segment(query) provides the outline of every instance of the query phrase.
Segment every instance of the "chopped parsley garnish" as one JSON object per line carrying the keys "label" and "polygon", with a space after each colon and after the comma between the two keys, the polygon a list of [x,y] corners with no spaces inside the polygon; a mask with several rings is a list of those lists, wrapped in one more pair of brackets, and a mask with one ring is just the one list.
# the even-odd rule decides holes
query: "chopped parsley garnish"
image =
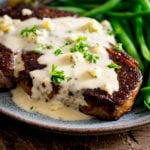
{"label": "chopped parsley garnish", "polygon": [[109,68],[113,68],[117,70],[121,69],[122,67],[121,66],[116,64],[116,63],[112,61],[108,66]]}
{"label": "chopped parsley garnish", "polygon": [[76,41],[79,42],[87,41],[87,37],[83,36],[79,36]]}
{"label": "chopped parsley garnish", "polygon": [[63,54],[62,49],[63,48],[66,46],[70,45],[74,42],[69,41],[67,42],[62,46],[54,51],[54,54],[57,56]]}
{"label": "chopped parsley garnish", "polygon": [[35,36],[38,28],[37,24],[36,26],[35,24],[32,28],[23,28],[25,29],[21,30],[20,35],[21,33],[22,37],[28,37],[30,33],[34,34]]}
{"label": "chopped parsley garnish", "polygon": [[63,54],[62,50],[59,48],[58,49],[54,51],[54,54],[57,56]]}
{"label": "chopped parsley garnish", "polygon": [[33,110],[34,107],[32,106],[31,105],[30,110]]}
{"label": "chopped parsley garnish", "polygon": [[83,36],[81,36],[77,38],[75,45],[73,48],[71,48],[70,52],[75,53],[75,52],[79,52],[83,54],[84,53],[88,50],[85,49],[87,49],[91,46],[87,43],[87,38]]}
{"label": "chopped parsley garnish", "polygon": [[108,29],[107,32],[109,35],[114,35],[115,33],[112,29]]}
{"label": "chopped parsley garnish", "polygon": [[100,57],[92,54],[86,53],[88,54],[85,54],[83,55],[86,60],[91,63],[96,63],[99,58]]}
{"label": "chopped parsley garnish", "polygon": [[99,58],[99,56],[94,55],[88,52],[88,48],[90,47],[89,43],[87,43],[87,37],[81,36],[77,38],[75,45],[73,48],[71,48],[70,52],[73,53],[78,52],[82,53],[84,58],[89,62],[92,63],[96,63]]}
{"label": "chopped parsley garnish", "polygon": [[74,42],[71,41],[69,41],[65,43],[63,47],[66,46],[70,45]]}
{"label": "chopped parsley garnish", "polygon": [[72,33],[73,31],[72,30],[68,30],[67,33]]}
{"label": "chopped parsley garnish", "polygon": [[65,75],[63,70],[58,70],[57,66],[53,64],[52,66],[52,70],[51,74],[52,80],[54,84],[59,85],[64,79],[65,81]]}
{"label": "chopped parsley garnish", "polygon": [[53,63],[52,67],[51,76],[52,80],[55,85],[59,85],[62,81],[67,80],[68,83],[72,78],[70,77],[65,76],[64,71],[62,70],[58,70],[57,65],[54,65]]}
{"label": "chopped parsley garnish", "polygon": [[115,50],[117,51],[121,51],[122,49],[122,43],[117,43],[115,46]]}
{"label": "chopped parsley garnish", "polygon": [[73,79],[70,77],[66,77],[67,82],[68,82]]}
{"label": "chopped parsley garnish", "polygon": [[47,49],[51,49],[51,45],[48,45],[40,44],[34,49],[35,50],[33,51],[38,53],[43,50]]}
{"label": "chopped parsley garnish", "polygon": [[73,63],[71,66],[73,69],[76,65],[76,63]]}

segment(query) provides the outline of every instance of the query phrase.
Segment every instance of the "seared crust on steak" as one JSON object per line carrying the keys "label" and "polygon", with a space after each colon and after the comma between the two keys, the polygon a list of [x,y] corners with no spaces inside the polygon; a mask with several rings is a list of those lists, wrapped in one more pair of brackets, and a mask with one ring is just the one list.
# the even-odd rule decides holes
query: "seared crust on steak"
{"label": "seared crust on steak", "polygon": [[[11,17],[15,19],[19,19],[24,20],[32,17],[36,17],[40,19],[44,18],[45,17],[55,18],[68,16],[76,16],[78,15],[69,12],[63,11],[62,11],[55,9],[49,8],[45,6],[42,7],[32,8],[28,6],[24,7],[26,6],[22,6],[18,7],[5,7],[0,9],[0,16],[6,15],[6,14]],[[23,8],[27,8],[31,10],[32,12],[32,14],[30,15],[24,15],[22,14],[22,10]]]}
{"label": "seared crust on steak", "polygon": [[[30,52],[23,53],[22,56],[22,61],[23,59],[25,69],[22,71],[20,71],[18,81],[19,83],[28,94],[31,95],[31,89],[33,85],[32,84],[32,80],[29,74],[29,72],[34,70],[37,69],[42,69],[47,66],[43,64],[39,64],[37,60],[41,55],[40,53],[36,53],[32,51],[28,51]],[[52,88],[53,88],[52,92],[48,94],[49,99],[53,97],[54,95],[58,93],[59,87],[54,85],[55,84],[52,84]],[[44,84],[44,82],[42,86],[46,86]]]}
{"label": "seared crust on steak", "polygon": [[14,68],[14,55],[12,51],[6,47],[1,44],[0,45],[0,89],[5,89],[12,88],[14,85],[15,80],[13,76]]}
{"label": "seared crust on steak", "polygon": [[24,64],[25,70],[28,74],[29,72],[34,70],[37,69],[42,69],[47,66],[43,64],[39,64],[37,60],[41,55],[40,53],[36,53],[32,51],[27,52],[22,54],[22,60],[26,63]]}
{"label": "seared crust on steak", "polygon": [[22,71],[20,71],[18,81],[26,92],[30,95],[31,95],[32,81],[32,79],[30,77],[29,72],[34,70],[37,69],[43,69],[46,65],[39,64],[37,60],[41,55],[40,53],[35,53],[31,51],[27,52],[22,54],[22,61],[23,59],[25,69]]}
{"label": "seared crust on steak", "polygon": [[[107,50],[111,59],[118,65],[122,66],[121,70],[116,70],[118,76],[119,86],[119,91],[115,92],[111,95],[110,95],[105,91],[98,88],[96,89],[84,89],[83,94],[84,98],[87,103],[87,106],[80,106],[79,109],[82,112],[86,114],[96,116],[103,119],[108,120],[116,120],[131,109],[135,100],[135,98],[138,92],[142,82],[142,76],[140,71],[138,68],[138,63],[126,53],[122,51],[117,52],[112,45],[112,48]],[[12,88],[16,81],[13,76],[14,67],[14,56],[10,49],[7,48],[0,44],[0,88]],[[25,7],[18,7],[10,8],[12,7],[8,7],[0,9],[0,17],[6,14],[14,18],[20,19],[22,20],[27,19],[31,17],[36,17],[41,19],[45,17],[51,17],[51,18],[67,16],[77,16],[67,12],[50,9],[46,7],[34,8],[27,7],[33,11],[32,16],[23,16],[21,11]],[[29,72],[36,69],[42,69],[47,66],[43,64],[39,64],[37,60],[41,54],[32,51],[28,52],[22,54],[22,60],[24,61],[24,65],[25,69],[19,73],[19,77],[17,78],[17,82],[22,86],[29,95],[31,95],[32,81],[31,76],[30,78]],[[50,99],[53,95],[57,94],[59,90],[59,87],[53,84],[53,91],[47,95]]]}
{"label": "seared crust on steak", "polygon": [[119,52],[115,51],[112,47],[112,49],[108,49],[109,55],[110,57],[114,62],[123,67],[119,70],[117,70],[119,85],[119,91],[115,92],[111,95],[110,95],[105,91],[98,89],[89,89],[85,90],[83,95],[85,99],[88,104],[87,106],[80,106],[80,111],[81,111],[87,114],[92,115],[108,120],[115,120],[119,118],[125,113],[129,111],[132,107],[136,96],[138,92],[142,82],[142,75],[138,68],[138,65],[136,61],[124,52],[123,51]]}

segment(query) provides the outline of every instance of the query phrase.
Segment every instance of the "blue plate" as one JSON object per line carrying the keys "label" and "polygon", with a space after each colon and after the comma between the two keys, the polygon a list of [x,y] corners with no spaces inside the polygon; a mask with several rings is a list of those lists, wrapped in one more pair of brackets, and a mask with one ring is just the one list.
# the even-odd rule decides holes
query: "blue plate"
{"label": "blue plate", "polygon": [[64,121],[55,119],[36,113],[34,113],[28,112],[18,107],[12,100],[9,94],[10,93],[5,92],[4,93],[0,93],[0,112],[13,118],[18,120],[29,124],[36,127],[40,127],[42,129],[47,129],[45,130],[56,132],[68,134],[88,135],[103,134],[108,134],[126,131],[146,124],[150,123],[150,111],[141,112],[142,108],[141,107],[137,107],[135,108],[130,112],[126,114],[118,120],[116,121],[103,121],[96,119],[85,120],[77,121]]}
{"label": "blue plate", "polygon": [[[139,107],[133,109],[133,110],[116,121],[103,121],[96,119],[76,121],[66,121],[58,120],[36,113],[34,113],[28,112],[18,107],[12,100],[9,94],[10,93],[4,92],[4,93],[0,93],[0,112],[13,118],[20,121],[27,123],[36,127],[40,127],[41,129],[45,129],[50,131],[68,134],[92,135],[99,134],[108,134],[126,131],[146,124],[150,123],[150,111],[140,113],[143,109]],[[4,7],[6,0],[1,0],[0,3],[0,7]]]}

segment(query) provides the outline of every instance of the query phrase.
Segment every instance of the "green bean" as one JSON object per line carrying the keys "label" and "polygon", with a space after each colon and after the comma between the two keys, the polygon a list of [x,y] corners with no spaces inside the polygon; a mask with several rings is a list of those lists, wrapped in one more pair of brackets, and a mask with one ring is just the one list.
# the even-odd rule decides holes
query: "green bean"
{"label": "green bean", "polygon": [[93,17],[97,15],[102,14],[112,9],[118,5],[121,1],[122,0],[110,0],[101,5],[93,9],[88,12],[84,13],[83,16],[88,16]]}
{"label": "green bean", "polygon": [[138,105],[142,103],[140,102],[144,102],[144,105],[146,109],[147,107],[150,111],[150,63],[146,63],[148,64],[147,67],[147,71],[146,69],[145,74],[144,78],[145,76],[144,80],[145,79],[143,83],[144,87],[143,85],[143,88],[141,88],[140,93],[136,101],[135,105]]}
{"label": "green bean", "polygon": [[78,2],[80,1],[65,0],[64,1],[56,2],[54,1],[50,2],[50,6],[68,6],[81,8],[92,9],[98,5],[95,3],[86,3],[88,2],[84,3],[83,1]]}
{"label": "green bean", "polygon": [[[78,3],[82,4],[80,3],[93,4],[100,3],[101,1],[101,3],[106,0],[85,0],[87,1],[81,0],[58,0],[60,3],[60,1],[63,2],[69,2]],[[54,1],[55,1],[56,0],[54,0]]]}
{"label": "green bean", "polygon": [[145,21],[144,24],[145,33],[146,41],[148,43],[146,43],[150,51],[150,30],[149,23]]}
{"label": "green bean", "polygon": [[113,17],[120,18],[118,19],[126,18],[130,18],[142,16],[149,16],[150,14],[150,10],[146,11],[144,11],[138,12],[134,13],[136,12],[113,12],[109,11],[111,12],[106,12],[106,15]]}
{"label": "green bean", "polygon": [[138,0],[139,4],[142,6],[144,10],[150,10],[150,1],[148,0]]}
{"label": "green bean", "polygon": [[150,111],[150,96],[145,98],[148,100],[146,101],[144,101],[144,103],[147,109],[148,108]]}
{"label": "green bean", "polygon": [[[147,86],[149,86],[150,88],[150,63],[148,67],[149,70],[147,82]],[[150,93],[149,92],[149,94],[150,94]]]}
{"label": "green bean", "polygon": [[[78,7],[65,6],[63,7],[64,6],[60,7],[59,6],[57,7],[56,8],[60,10],[72,12],[80,15],[81,14],[85,12],[85,10]],[[54,7],[54,8],[55,8],[56,7]]]}
{"label": "green bean", "polygon": [[[143,21],[141,17],[137,17],[136,19],[135,17],[135,31],[136,39],[138,43],[142,56],[149,62],[150,62],[150,52],[147,46],[144,38],[143,27]],[[135,11],[141,11],[141,6],[140,5],[135,7]]]}
{"label": "green bean", "polygon": [[80,8],[86,9],[88,12],[89,8],[90,10],[96,8],[98,6],[95,4],[82,4],[79,3],[75,5],[78,6]]}
{"label": "green bean", "polygon": [[68,2],[64,1],[58,2],[54,1],[53,3],[53,1],[47,4],[50,6],[58,8],[56,7],[75,7],[81,9],[86,9],[87,10],[92,9],[96,7],[97,7],[97,5],[93,3],[92,4],[82,3],[77,2],[79,3],[75,2]]}
{"label": "green bean", "polygon": [[[138,0],[139,5],[143,6],[142,7],[142,10],[149,11],[150,11],[150,1],[148,0]],[[150,24],[150,20],[149,15],[146,19],[146,22],[149,22]]]}
{"label": "green bean", "polygon": [[120,23],[117,19],[113,19],[111,18],[110,20],[113,28],[116,34],[116,35],[120,40],[123,44],[124,47],[128,54],[129,54],[139,62],[139,66],[142,72],[144,71],[144,67],[141,59],[137,51],[136,52],[136,48],[135,46],[127,35],[123,28],[122,28]]}
{"label": "green bean", "polygon": [[141,89],[141,93],[142,91],[145,95],[146,94],[150,93],[150,85],[149,87],[145,87]]}
{"label": "green bean", "polygon": [[117,5],[118,6],[114,8],[116,12],[117,11],[121,11],[120,12],[127,10],[130,10],[128,9],[132,8],[133,4],[129,1],[123,1],[123,0]]}
{"label": "green bean", "polygon": [[[125,19],[122,19],[120,20],[121,24],[122,28],[123,27],[126,32],[126,33],[131,40],[134,44],[136,43],[135,41],[135,37],[134,39],[133,34],[131,30],[131,25],[129,24],[130,22],[129,23],[130,20]],[[136,45],[135,44],[135,46],[136,46]]]}
{"label": "green bean", "polygon": [[[145,110],[150,107],[150,63],[148,67],[147,65],[147,70],[145,72],[145,78],[143,79],[145,79],[143,83],[143,87],[141,89],[137,98],[135,102],[135,106],[138,105],[139,105],[144,102]],[[146,80],[146,74],[148,78]]]}
{"label": "green bean", "polygon": [[144,103],[146,107],[150,110],[150,73],[149,75],[148,82],[149,86],[145,87],[142,89],[141,90],[142,93],[144,98]]}

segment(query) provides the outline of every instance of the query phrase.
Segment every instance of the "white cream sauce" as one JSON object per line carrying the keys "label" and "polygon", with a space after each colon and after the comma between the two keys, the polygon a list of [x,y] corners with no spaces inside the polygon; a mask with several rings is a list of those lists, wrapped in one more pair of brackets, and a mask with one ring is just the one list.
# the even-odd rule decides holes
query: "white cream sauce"
{"label": "white cream sauce", "polygon": [[46,115],[53,118],[57,119],[68,120],[85,120],[90,119],[93,117],[84,114],[80,112],[76,109],[72,109],[71,107],[67,107],[60,101],[55,100],[57,99],[48,102],[42,101],[38,101],[34,99],[31,99],[31,97],[25,93],[25,92],[21,87],[17,87],[17,88],[11,91],[13,95],[13,99],[16,104],[20,107],[26,110],[26,111],[35,112],[42,113],[40,114]]}
{"label": "white cream sauce", "polygon": [[[119,84],[117,79],[117,75],[114,69],[111,69],[107,66],[112,62],[110,59],[106,49],[110,47],[110,44],[116,44],[114,36],[108,34],[106,26],[104,26],[95,20],[90,18],[81,17],[77,18],[71,17],[64,17],[51,19],[46,18],[42,20],[35,18],[31,18],[24,21],[14,20],[10,21],[13,28],[6,32],[0,35],[0,42],[4,45],[12,50],[16,55],[16,64],[19,64],[15,69],[14,75],[17,77],[19,72],[24,69],[24,65],[21,56],[22,52],[35,50],[39,45],[49,45],[52,47],[50,49],[46,48],[40,51],[42,54],[37,61],[41,64],[46,64],[45,68],[41,70],[36,70],[29,72],[33,82],[32,92],[32,96],[29,98],[20,88],[13,90],[13,100],[21,107],[29,111],[33,105],[33,110],[50,116],[56,118],[61,118],[69,120],[87,119],[88,117],[78,111],[78,105],[87,105],[82,95],[83,90],[88,88],[92,89],[96,88],[100,88],[106,91],[110,94],[119,89]],[[48,98],[48,95],[52,90],[51,80],[52,64],[58,65],[58,70],[63,70],[66,77],[71,77],[71,81],[62,81],[60,85],[61,89],[58,94],[56,94],[47,104],[44,100]],[[74,47],[76,42],[76,38],[83,36],[87,38],[87,43],[91,46],[88,48],[86,48],[89,53],[98,56],[99,58],[96,63],[90,63],[84,58],[82,54],[78,52],[74,53],[70,53],[70,49]],[[21,31],[26,28],[31,29],[34,25],[38,26],[38,31],[36,32],[36,36],[31,34],[30,36],[26,38],[21,36]],[[57,56],[53,53],[58,49],[62,49],[62,55]],[[72,92],[74,96],[68,96],[68,92]],[[61,105],[61,107],[55,110],[52,110],[54,104],[55,109]],[[65,43],[72,41],[70,45],[65,45]],[[4,30],[0,26],[1,34]],[[41,86],[44,82],[45,87]],[[0,18],[0,21],[3,21],[3,18]],[[4,25],[8,26],[7,25],[4,21]],[[73,63],[76,66],[72,67]],[[69,105],[71,107],[66,107]]]}

